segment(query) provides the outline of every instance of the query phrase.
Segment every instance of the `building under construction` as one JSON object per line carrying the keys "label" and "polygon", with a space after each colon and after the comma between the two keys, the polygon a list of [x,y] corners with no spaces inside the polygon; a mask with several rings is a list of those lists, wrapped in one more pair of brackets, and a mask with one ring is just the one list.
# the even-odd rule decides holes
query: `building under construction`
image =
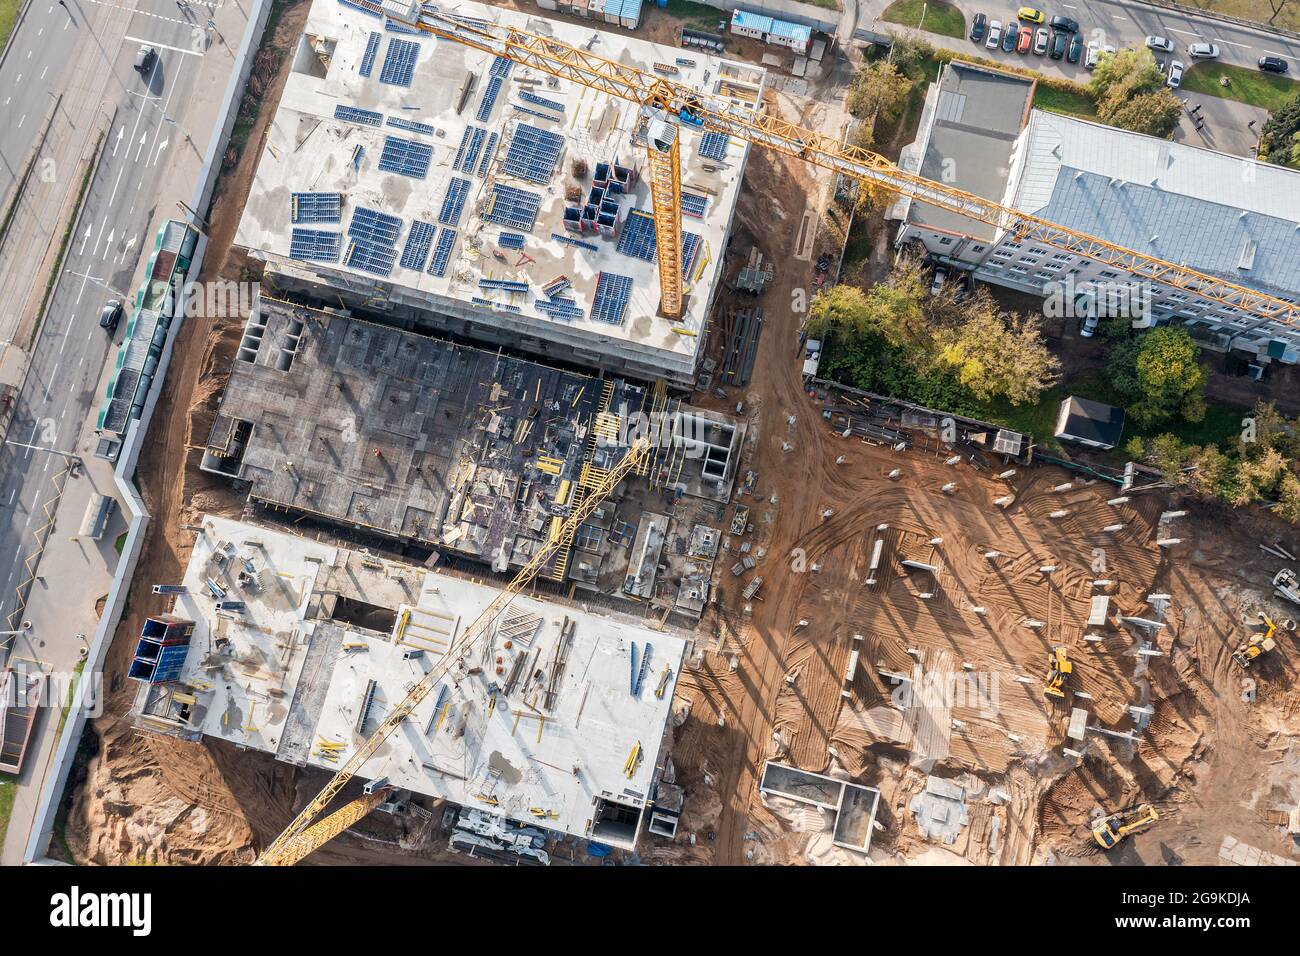
{"label": "building under construction", "polygon": [[[448,332],[620,374],[693,385],[747,157],[748,144],[683,123],[680,128],[682,245],[681,279],[686,298],[681,315],[663,316],[649,183],[640,174],[646,148],[646,117],[636,104],[410,27],[420,14],[415,3],[319,0],[313,4],[236,236],[236,243],[267,262],[270,281],[285,291],[322,290],[345,307],[380,311],[418,331]],[[758,108],[765,78],[762,68],[653,44],[635,38],[464,1],[453,12],[460,22],[503,24],[543,35],[728,99],[740,116]]]}
{"label": "building under construction", "polygon": [[[549,368],[528,360],[398,330],[340,313],[263,296],[248,321],[201,461],[204,470],[250,482],[250,500],[264,507],[319,519],[405,546],[467,557],[503,572],[522,565],[554,534],[572,509],[625,453],[637,428],[658,428],[659,445],[632,482],[634,493],[609,499],[555,555],[542,577],[603,591],[602,579],[621,581],[625,573],[652,574],[659,557],[635,546],[646,505],[658,511],[683,498],[725,503],[735,474],[745,425],[737,420],[684,405],[658,388]],[[623,590],[631,598],[650,596],[646,590]]]}
{"label": "building under construction", "polygon": [[681,798],[660,751],[687,642],[627,619],[519,596],[468,654],[460,640],[498,592],[492,586],[319,543],[251,524],[206,516],[181,583],[159,589],[174,596],[170,613],[146,620],[130,673],[140,684],[133,715],[139,729],[194,739],[204,735],[265,752],[296,765],[336,771],[375,730],[388,710],[447,653],[463,654],[398,731],[361,768],[358,776],[549,831],[631,850],[644,827],[666,837],[675,834]]}

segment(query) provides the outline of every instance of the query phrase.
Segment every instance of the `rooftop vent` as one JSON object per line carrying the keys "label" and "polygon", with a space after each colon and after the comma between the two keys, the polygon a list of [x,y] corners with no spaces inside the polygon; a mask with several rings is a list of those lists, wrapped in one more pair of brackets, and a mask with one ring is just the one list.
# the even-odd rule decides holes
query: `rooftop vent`
{"label": "rooftop vent", "polygon": [[1248,239],[1243,245],[1237,264],[1238,270],[1249,270],[1253,268],[1255,256],[1258,244],[1256,240]]}

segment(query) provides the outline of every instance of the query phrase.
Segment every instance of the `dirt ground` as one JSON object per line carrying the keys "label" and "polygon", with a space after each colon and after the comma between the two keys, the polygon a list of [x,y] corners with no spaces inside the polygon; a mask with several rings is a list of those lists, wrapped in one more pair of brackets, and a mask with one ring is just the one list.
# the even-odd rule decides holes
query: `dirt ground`
{"label": "dirt ground", "polygon": [[[768,758],[875,787],[882,792],[870,859],[881,863],[1214,862],[1225,836],[1286,856],[1292,843],[1278,827],[1278,810],[1300,801],[1300,756],[1293,669],[1299,648],[1292,632],[1279,631],[1279,649],[1253,670],[1255,700],[1243,701],[1243,674],[1229,658],[1262,607],[1280,619],[1297,612],[1273,605],[1268,582],[1278,563],[1256,547],[1279,536],[1273,522],[1144,493],[1122,507],[1107,504],[1114,487],[1075,480],[1055,469],[1028,468],[1006,482],[923,451],[896,452],[836,436],[804,389],[798,332],[805,316],[789,307],[816,286],[813,264],[822,251],[837,256],[846,221],[836,212],[825,216],[810,260],[792,258],[809,196],[824,206],[829,179],[792,160],[754,150],[748,162],[737,230],[778,267],[762,302],[767,318],[751,386],[720,397],[699,392],[697,402],[723,411],[743,399],[752,420],[743,468],[760,475],[750,505],[763,588],[747,603],[730,579],[702,620],[675,699],[671,756],[687,798],[677,841],[642,840],[641,860],[651,863],[864,863],[866,857],[831,845],[826,812],[758,793],[758,778]],[[243,504],[236,491],[199,473],[196,462],[239,332],[239,322],[199,318],[185,323],[139,470],[152,522],[128,610],[106,665],[108,714],[94,723],[85,764],[72,790],[65,833],[73,857],[82,862],[248,863],[324,779],[226,745],[137,735],[124,719],[135,687],[123,675],[143,615],[161,610],[148,584],[178,579],[193,538],[182,526],[204,511],[237,515]],[[433,817],[376,815],[311,858],[312,863],[467,861],[436,848]],[[240,278],[251,265],[229,247],[270,113],[288,73],[283,57],[245,151],[223,184],[202,279]],[[895,688],[884,675],[962,671],[998,676],[998,705],[892,707]],[[931,773],[964,786],[971,820],[954,844],[942,847],[923,838],[908,807]],[[1095,851],[1086,828],[1095,809],[1120,810],[1143,802],[1157,804],[1162,820],[1106,857]],[[1090,732],[1082,760],[1062,753],[1071,704],[1091,710],[1090,723],[1125,734],[1134,728],[1130,704],[1152,708],[1139,743]],[[1152,592],[1171,596],[1146,666],[1114,614],[1145,614]],[[1065,644],[1076,662],[1068,703],[1050,702],[1041,694],[1048,653]],[[1086,641],[1090,596],[1111,595],[1112,618],[1097,641]],[[287,9],[272,44],[283,53],[302,28],[306,0]],[[675,23],[651,9],[649,36],[668,40]],[[801,121],[816,128],[826,114],[810,104]],[[1158,524],[1167,508],[1186,508],[1189,516]],[[902,559],[934,565],[935,572],[904,569]],[[869,565],[878,539],[884,556],[876,572]],[[860,651],[854,678],[844,677],[853,650]],[[1155,545],[1157,536],[1183,538],[1169,549]],[[1297,552],[1300,536],[1288,533],[1283,546]],[[1102,532],[1114,513],[1123,531]]]}

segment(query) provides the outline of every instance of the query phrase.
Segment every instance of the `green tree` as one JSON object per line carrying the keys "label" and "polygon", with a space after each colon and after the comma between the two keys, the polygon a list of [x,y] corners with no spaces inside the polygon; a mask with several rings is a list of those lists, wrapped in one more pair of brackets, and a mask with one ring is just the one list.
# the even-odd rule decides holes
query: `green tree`
{"label": "green tree", "polygon": [[1272,113],[1263,126],[1261,132],[1262,151],[1265,158],[1271,163],[1300,168],[1300,93],[1291,101]]}
{"label": "green tree", "polygon": [[875,123],[891,123],[898,120],[913,84],[892,62],[884,61],[865,62],[855,73],[846,100],[847,107],[854,116],[864,120],[864,125],[874,128]]}
{"label": "green tree", "polygon": [[1107,365],[1107,372],[1112,384],[1124,399],[1127,412],[1138,425],[1145,427],[1159,424],[1179,414],[1188,421],[1200,421],[1205,415],[1204,391],[1206,372],[1197,359],[1200,351],[1184,328],[1160,327],[1121,341],[1114,349]]}
{"label": "green tree", "polygon": [[937,360],[940,366],[952,370],[958,380],[974,397],[985,401],[1000,396],[1017,405],[1037,402],[1041,393],[1057,382],[1060,363],[1048,349],[1043,339],[1038,319],[1003,311],[982,288],[976,295],[960,304],[960,324],[950,328],[940,328],[937,334]]}
{"label": "green tree", "polygon": [[1139,50],[1125,49],[1101,58],[1089,82],[1089,88],[1098,104],[1098,115],[1104,122],[1121,128],[1165,138],[1174,130],[1181,115],[1182,103],[1166,84],[1164,73],[1158,68],[1150,51],[1146,48]]}

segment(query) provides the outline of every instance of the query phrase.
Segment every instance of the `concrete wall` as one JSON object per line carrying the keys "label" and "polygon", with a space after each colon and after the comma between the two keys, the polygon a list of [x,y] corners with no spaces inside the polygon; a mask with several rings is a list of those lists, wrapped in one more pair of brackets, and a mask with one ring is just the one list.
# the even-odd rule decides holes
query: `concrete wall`
{"label": "concrete wall", "polygon": [[[128,428],[113,477],[128,520],[127,536],[103,612],[88,649],[86,673],[102,672],[104,661],[126,606],[126,600],[142,548],[150,517],[134,481],[137,461],[165,380],[176,338],[183,321],[184,309],[179,309],[178,320],[173,321],[153,385],[140,418]],[[95,686],[95,681],[80,680],[43,789],[24,856],[24,863],[45,863],[59,805],[66,787],[74,758],[85,727],[88,706],[87,695]],[[243,90],[272,6],[272,0],[252,0],[252,8],[219,113],[222,118],[212,137],[189,205],[202,212],[210,199]],[[190,268],[189,276],[199,275],[206,249],[206,236],[201,235]]]}

